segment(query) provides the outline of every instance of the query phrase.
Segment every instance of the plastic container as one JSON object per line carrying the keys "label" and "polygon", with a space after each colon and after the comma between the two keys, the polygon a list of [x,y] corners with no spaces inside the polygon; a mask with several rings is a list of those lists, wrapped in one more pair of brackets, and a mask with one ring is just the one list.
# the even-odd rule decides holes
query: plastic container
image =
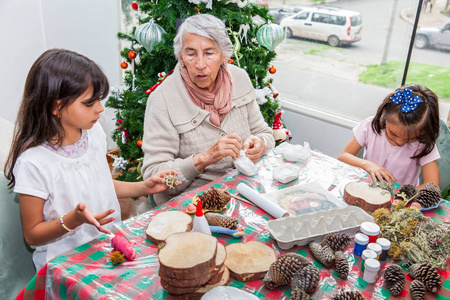
{"label": "plastic container", "polygon": [[365,261],[365,260],[370,259],[377,259],[377,255],[374,251],[370,250],[365,250],[362,252],[361,259],[362,259],[361,264],[361,271],[364,272],[365,268],[364,269]]}
{"label": "plastic container", "polygon": [[376,223],[372,222],[363,222],[360,227],[360,229],[361,233],[366,234],[369,238],[369,243],[375,243],[377,239],[378,235],[380,231],[380,228]]}
{"label": "plastic container", "polygon": [[287,163],[278,167],[273,170],[273,179],[280,182],[284,184],[299,178],[299,175],[300,169],[298,166],[291,164]]}
{"label": "plastic container", "polygon": [[374,251],[377,255],[377,257],[376,259],[380,260],[379,259],[379,258],[382,252],[382,248],[381,245],[380,245],[376,243],[370,243],[367,245],[367,249],[370,250]]}
{"label": "plastic container", "polygon": [[361,256],[363,251],[366,249],[368,242],[369,244],[369,239],[367,235],[361,233],[357,233],[354,238],[355,244],[353,253],[358,256]]}
{"label": "plastic container", "polygon": [[388,250],[389,250],[391,246],[391,242],[387,239],[383,238],[378,238],[376,242],[378,244],[382,247],[382,251],[380,255],[379,260],[382,261],[386,260],[388,255]]}
{"label": "plastic container", "polygon": [[376,279],[378,275],[378,271],[380,270],[380,266],[381,266],[379,261],[375,259],[370,258],[365,260],[365,268],[363,276],[363,280],[370,284],[376,283]]}

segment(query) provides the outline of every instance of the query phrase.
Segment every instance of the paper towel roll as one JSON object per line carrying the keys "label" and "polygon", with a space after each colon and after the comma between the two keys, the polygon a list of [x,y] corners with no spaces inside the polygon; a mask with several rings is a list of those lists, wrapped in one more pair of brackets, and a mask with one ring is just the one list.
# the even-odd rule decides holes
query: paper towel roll
{"label": "paper towel roll", "polygon": [[261,208],[269,214],[276,218],[284,217],[289,215],[288,212],[264,197],[260,194],[245,184],[243,183],[239,183],[236,188],[236,192],[237,191],[251,201],[256,205]]}

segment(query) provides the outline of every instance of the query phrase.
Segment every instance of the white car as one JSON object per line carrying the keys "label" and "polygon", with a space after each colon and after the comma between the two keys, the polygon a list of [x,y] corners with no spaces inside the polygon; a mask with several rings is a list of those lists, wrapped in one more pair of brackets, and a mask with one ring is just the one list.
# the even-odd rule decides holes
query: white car
{"label": "white car", "polygon": [[362,19],[360,13],[358,12],[332,7],[309,7],[294,15],[281,19],[280,26],[284,28],[286,33],[286,37],[298,37],[327,42],[330,45],[335,47],[340,45],[353,43],[361,40]]}

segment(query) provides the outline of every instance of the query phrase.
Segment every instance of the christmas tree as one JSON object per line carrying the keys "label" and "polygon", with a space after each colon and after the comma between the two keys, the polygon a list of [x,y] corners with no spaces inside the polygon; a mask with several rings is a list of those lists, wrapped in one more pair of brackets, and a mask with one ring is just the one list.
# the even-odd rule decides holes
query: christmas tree
{"label": "christmas tree", "polygon": [[[278,25],[270,23],[274,20],[268,13],[267,7],[254,4],[249,4],[247,0],[142,0],[132,3],[132,8],[140,12],[139,26],[133,28],[131,33],[118,33],[118,38],[130,42],[131,46],[123,49],[120,55],[125,59],[120,66],[126,70],[125,80],[126,88],[113,88],[112,94],[105,105],[116,110],[117,128],[113,133],[113,140],[118,144],[120,164],[116,163],[115,167],[121,170],[118,180],[133,181],[140,181],[140,166],[142,162],[143,154],[141,148],[146,101],[149,95],[175,67],[177,61],[173,51],[173,40],[176,34],[176,25],[180,20],[199,13],[207,13],[215,16],[224,21],[233,45],[233,57],[228,61],[246,70],[255,88],[260,90],[260,103],[265,102],[260,108],[265,120],[270,127],[279,108],[276,91],[271,86],[272,78],[267,79],[268,71],[275,74],[276,70],[270,63],[277,55],[273,50],[284,37],[284,32]],[[273,91],[267,96],[267,86]],[[265,88],[266,93],[261,92]]]}

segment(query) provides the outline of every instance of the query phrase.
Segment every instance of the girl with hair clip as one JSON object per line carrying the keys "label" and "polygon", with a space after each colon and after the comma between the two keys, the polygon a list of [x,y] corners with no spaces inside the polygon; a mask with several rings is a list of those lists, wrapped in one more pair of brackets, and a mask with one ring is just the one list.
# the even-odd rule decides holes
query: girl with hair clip
{"label": "girl with hair clip", "polygon": [[110,234],[115,224],[119,223],[121,216],[118,198],[134,197],[161,192],[168,188],[165,184],[164,177],[175,171],[162,171],[142,182],[122,182],[113,180],[106,158],[106,136],[101,126],[97,121],[104,108],[100,101],[108,95],[109,87],[107,78],[99,66],[87,57],[71,51],[60,49],[52,49],[43,53],[32,66],[26,80],[23,99],[18,113],[13,141],[5,169],[5,175],[9,182],[9,187],[19,194],[20,209],[24,238],[28,244],[36,248],[32,258],[38,271],[45,263],[62,253],[89,241],[99,235],[99,232]]}
{"label": "girl with hair clip", "polygon": [[[418,84],[412,84],[401,87],[387,96],[378,108],[376,115],[368,118],[353,129],[354,137],[346,146],[337,159],[349,164],[362,168],[370,174],[373,180],[396,182],[400,184],[410,184],[421,190],[428,181],[439,186],[440,182],[439,170],[436,160],[440,158],[437,148],[435,144],[439,134],[439,111],[438,98],[430,89]],[[363,146],[365,148],[363,160],[355,156]],[[421,171],[424,183],[419,186],[419,177]]]}

